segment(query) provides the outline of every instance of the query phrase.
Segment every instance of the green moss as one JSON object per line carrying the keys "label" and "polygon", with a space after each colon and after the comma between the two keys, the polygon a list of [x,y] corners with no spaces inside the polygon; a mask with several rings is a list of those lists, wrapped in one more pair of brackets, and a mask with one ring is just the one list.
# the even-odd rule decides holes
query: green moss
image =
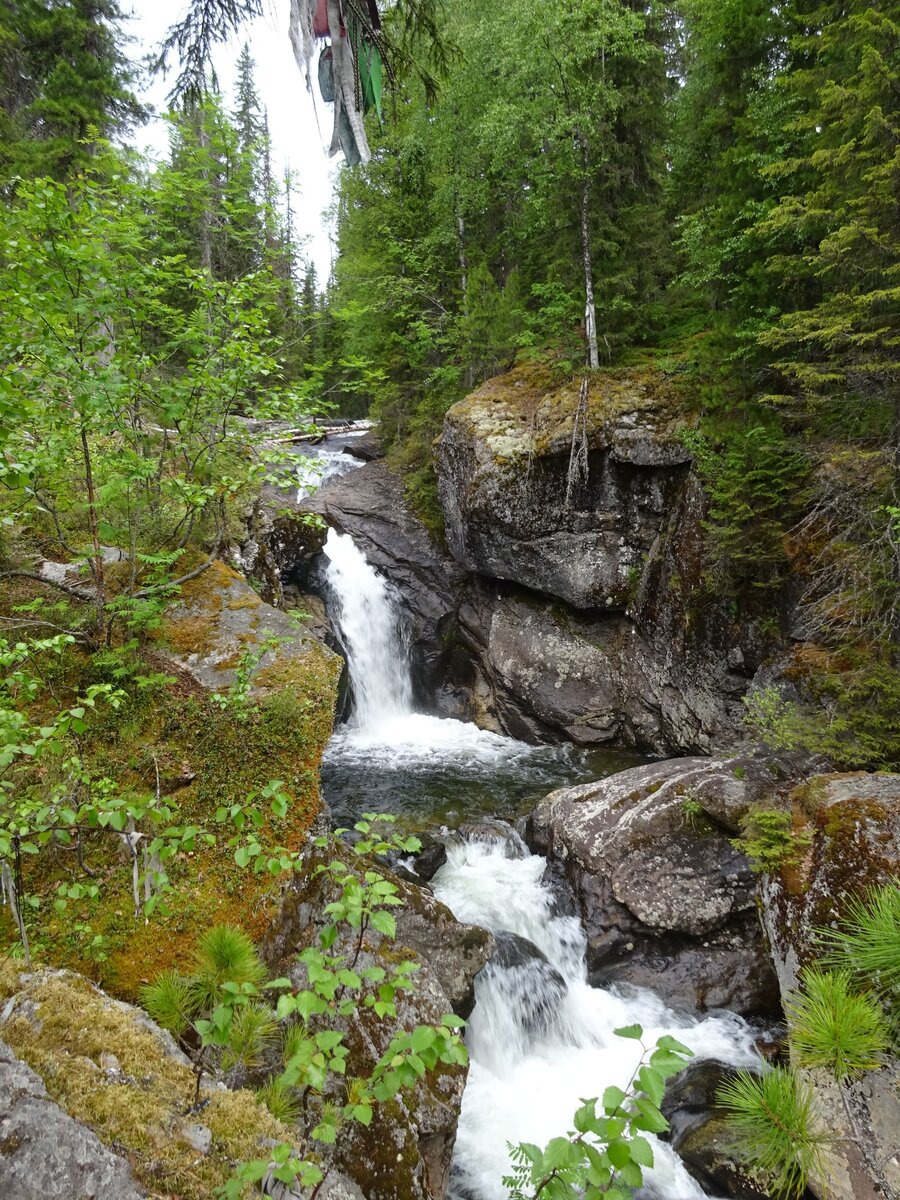
{"label": "green moss", "polygon": [[[40,973],[23,978],[9,965],[0,970],[0,1000],[18,993],[35,1005],[33,1017],[15,1009],[3,1029],[4,1040],[41,1076],[51,1097],[76,1119],[90,1125],[102,1142],[127,1156],[137,1180],[153,1195],[192,1200],[209,1200],[231,1175],[233,1164],[265,1154],[266,1139],[292,1141],[291,1131],[273,1118],[251,1092],[208,1092],[206,1105],[197,1116],[187,1115],[192,1104],[195,1084],[192,1068],[165,1054],[160,1038],[137,1023],[132,1013],[113,1004],[77,976]],[[201,1156],[178,1136],[183,1122],[202,1122],[212,1132],[212,1149],[208,1156]],[[100,1069],[101,1054],[115,1054],[122,1074],[110,1075]]]}
{"label": "green moss", "polygon": [[[548,372],[529,363],[488,381],[449,410],[447,422],[467,426],[488,445],[496,465],[514,466],[522,461],[569,450],[575,416],[579,402],[581,377],[561,383]],[[673,381],[651,363],[640,367],[612,368],[588,373],[588,437],[592,449],[604,445],[604,427],[617,417],[637,411],[652,415],[657,437],[673,437],[683,414],[683,400]]]}
{"label": "green moss", "polygon": [[[339,662],[314,642],[307,653],[284,659],[257,674],[258,703],[245,722],[213,704],[202,690],[179,680],[148,694],[139,692],[117,712],[105,712],[83,740],[83,752],[93,775],[111,777],[123,791],[152,796],[158,779],[175,824],[194,825],[215,835],[217,844],[180,855],[167,866],[172,888],[166,898],[169,914],[156,913],[148,923],[134,915],[130,864],[118,839],[100,833],[84,838],[84,861],[101,891],[99,901],[72,903],[63,915],[56,914],[52,902],[58,882],[86,881],[72,852],[52,847],[25,863],[26,890],[43,901],[39,910],[28,913],[31,938],[36,947],[52,948],[54,962],[85,972],[118,995],[130,998],[162,967],[186,964],[197,933],[215,922],[236,923],[258,938],[277,908],[278,880],[237,867],[226,843],[235,829],[215,823],[215,809],[240,802],[273,779],[281,779],[293,802],[284,820],[271,819],[265,833],[275,843],[298,849],[321,807],[317,770],[332,727]],[[0,909],[0,944],[17,940],[5,908]],[[63,773],[64,763],[50,764],[50,770]],[[101,959],[91,941],[99,934]],[[57,781],[47,774],[45,784]]]}

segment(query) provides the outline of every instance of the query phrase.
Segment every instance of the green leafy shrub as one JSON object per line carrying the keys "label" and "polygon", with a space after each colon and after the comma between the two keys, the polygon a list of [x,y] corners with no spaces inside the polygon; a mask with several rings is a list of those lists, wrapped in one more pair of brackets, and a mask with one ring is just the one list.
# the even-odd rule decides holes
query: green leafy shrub
{"label": "green leafy shrub", "polygon": [[[598,1106],[598,1099],[584,1100],[573,1117],[574,1131],[551,1140],[543,1150],[529,1142],[510,1147],[514,1172],[503,1180],[512,1200],[531,1200],[541,1195],[551,1200],[627,1200],[643,1182],[643,1169],[654,1166],[653,1148],[643,1133],[658,1134],[668,1129],[668,1122],[660,1110],[666,1079],[680,1072],[693,1052],[673,1038],[665,1035],[658,1040],[654,1049],[644,1047],[644,1054],[627,1088],[607,1087]],[[639,1024],[615,1030],[617,1036],[640,1040],[644,1034]]]}
{"label": "green leafy shrub", "polygon": [[807,830],[794,830],[791,813],[780,810],[756,809],[747,814],[741,822],[743,836],[733,841],[734,845],[750,859],[752,870],[756,873],[770,873],[782,868],[796,865],[805,849],[812,842],[812,833]]}
{"label": "green leafy shrub", "polygon": [[880,1001],[891,1024],[895,1039],[900,1035],[900,885],[896,882],[869,891],[862,897],[854,897],[849,900],[841,929],[819,929],[817,933],[824,946],[823,962],[849,972],[860,985],[873,991]]}

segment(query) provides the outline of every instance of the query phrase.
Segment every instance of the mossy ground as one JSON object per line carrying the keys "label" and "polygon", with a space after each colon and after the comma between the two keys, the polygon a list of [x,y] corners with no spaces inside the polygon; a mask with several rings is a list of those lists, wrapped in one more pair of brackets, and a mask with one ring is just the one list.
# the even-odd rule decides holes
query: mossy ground
{"label": "mossy ground", "polygon": [[[270,818],[266,832],[273,843],[297,850],[321,806],[317,770],[332,727],[339,662],[317,643],[307,642],[303,653],[285,655],[253,676],[254,700],[244,711],[219,706],[189,675],[157,655],[152,647],[131,664],[129,680],[121,681],[129,697],[118,710],[99,707],[78,747],[93,779],[111,778],[118,793],[149,799],[157,793],[171,810],[170,825],[193,826],[216,837],[213,847],[198,839],[193,852],[181,853],[166,866],[173,889],[165,896],[166,912],[134,915],[131,855],[120,838],[106,830],[84,836],[82,864],[74,850],[50,843],[38,856],[23,858],[25,893],[40,906],[26,910],[33,950],[54,963],[87,973],[113,993],[134,1000],[140,986],[163,968],[186,964],[198,933],[217,921],[239,924],[255,937],[260,936],[277,904],[278,880],[237,866],[227,841],[235,829],[215,822],[217,808],[246,802],[247,795],[277,778],[293,800],[284,820]],[[96,682],[112,667],[99,665],[98,657],[72,651],[50,665],[54,677],[48,680],[57,699],[77,695],[87,681]],[[99,899],[71,901],[61,915],[54,908],[57,885],[64,882],[96,885]],[[29,783],[38,793],[66,780],[66,762],[55,758],[42,763]],[[208,573],[183,589],[189,602],[192,589],[203,589],[214,612],[218,593]],[[176,622],[165,631],[201,642],[210,631]],[[17,941],[6,907],[0,910],[0,947]],[[136,676],[157,676],[151,686],[137,687]],[[222,564],[227,583],[235,574]],[[202,615],[187,619],[202,625]]]}
{"label": "mossy ground", "polygon": [[[4,1041],[41,1076],[51,1097],[74,1118],[92,1127],[102,1142],[127,1158],[136,1178],[155,1199],[208,1200],[230,1176],[236,1163],[264,1156],[269,1141],[292,1141],[292,1133],[273,1117],[249,1091],[208,1091],[200,1112],[192,1112],[195,1084],[192,1069],[176,1058],[168,1056],[156,1035],[136,1022],[134,1015],[100,995],[86,980],[71,975],[39,972],[21,978],[19,969],[7,963],[0,968],[0,1007],[17,992],[32,1003],[17,1006],[3,1028]],[[180,1126],[201,1123],[213,1134],[210,1154],[201,1155],[179,1136]],[[101,1054],[114,1054],[122,1071],[109,1073],[101,1068]]]}
{"label": "mossy ground", "polygon": [[450,410],[448,421],[468,423],[482,436],[496,459],[504,463],[527,455],[538,456],[557,453],[570,447],[575,416],[579,402],[582,377],[588,380],[587,429],[590,447],[603,446],[603,426],[626,413],[644,414],[653,421],[657,439],[673,436],[686,411],[682,389],[678,380],[650,360],[635,365],[604,368],[561,382],[548,366],[532,362],[519,364],[512,371],[489,380]]}

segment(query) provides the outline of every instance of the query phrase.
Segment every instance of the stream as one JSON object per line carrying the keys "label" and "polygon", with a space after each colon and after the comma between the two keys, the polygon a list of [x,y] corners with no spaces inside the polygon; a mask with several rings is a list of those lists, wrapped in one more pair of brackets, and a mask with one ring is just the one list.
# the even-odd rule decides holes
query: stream
{"label": "stream", "polygon": [[[696,1020],[678,1016],[650,991],[592,988],[585,977],[585,935],[577,917],[561,915],[541,857],[531,853],[510,824],[553,788],[610,774],[637,762],[636,756],[611,752],[589,755],[568,746],[531,746],[463,722],[416,711],[398,596],[347,536],[330,529],[325,548],[330,606],[346,649],[353,697],[350,719],[334,733],[323,762],[323,792],[339,825],[350,824],[364,811],[384,811],[399,814],[405,828],[433,829],[481,820],[483,825],[467,836],[447,834],[448,860],[431,882],[436,895],[460,920],[493,930],[500,949],[475,980],[476,1004],[465,1031],[471,1062],[459,1123],[450,1193],[451,1200],[507,1200],[502,1178],[511,1169],[507,1143],[527,1141],[542,1145],[571,1129],[572,1117],[582,1098],[599,1096],[612,1083],[626,1089],[643,1053],[641,1043],[615,1036],[615,1028],[639,1022],[647,1046],[670,1033],[698,1054],[737,1066],[758,1065],[753,1032],[740,1017],[724,1012]],[[655,1162],[639,1195],[656,1200],[700,1200],[706,1195],[665,1142],[654,1142]]]}

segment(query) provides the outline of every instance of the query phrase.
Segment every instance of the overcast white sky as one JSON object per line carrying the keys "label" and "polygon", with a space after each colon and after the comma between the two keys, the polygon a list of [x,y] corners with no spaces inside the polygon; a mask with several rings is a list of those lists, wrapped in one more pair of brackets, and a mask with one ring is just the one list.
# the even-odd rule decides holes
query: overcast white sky
{"label": "overcast white sky", "polygon": [[[248,24],[241,37],[217,50],[215,60],[220,86],[230,107],[235,79],[235,65],[243,42],[248,40],[256,66],[256,80],[261,102],[268,111],[275,169],[280,171],[288,164],[294,172],[298,190],[295,197],[297,235],[309,239],[305,252],[315,264],[320,287],[324,286],[331,269],[331,245],[322,213],[331,201],[333,171],[338,170],[343,156],[328,159],[326,149],[331,133],[332,109],[316,96],[321,133],[317,128],[312,101],[292,53],[287,30],[288,0],[269,0],[267,15]],[[123,11],[132,15],[124,24],[124,30],[136,39],[129,52],[137,59],[155,47],[168,27],[183,15],[186,0],[125,0]],[[158,158],[165,155],[169,146],[165,124],[157,120],[137,131],[134,141]],[[173,69],[167,80],[156,78],[143,98],[158,110],[164,111],[175,73]]]}

